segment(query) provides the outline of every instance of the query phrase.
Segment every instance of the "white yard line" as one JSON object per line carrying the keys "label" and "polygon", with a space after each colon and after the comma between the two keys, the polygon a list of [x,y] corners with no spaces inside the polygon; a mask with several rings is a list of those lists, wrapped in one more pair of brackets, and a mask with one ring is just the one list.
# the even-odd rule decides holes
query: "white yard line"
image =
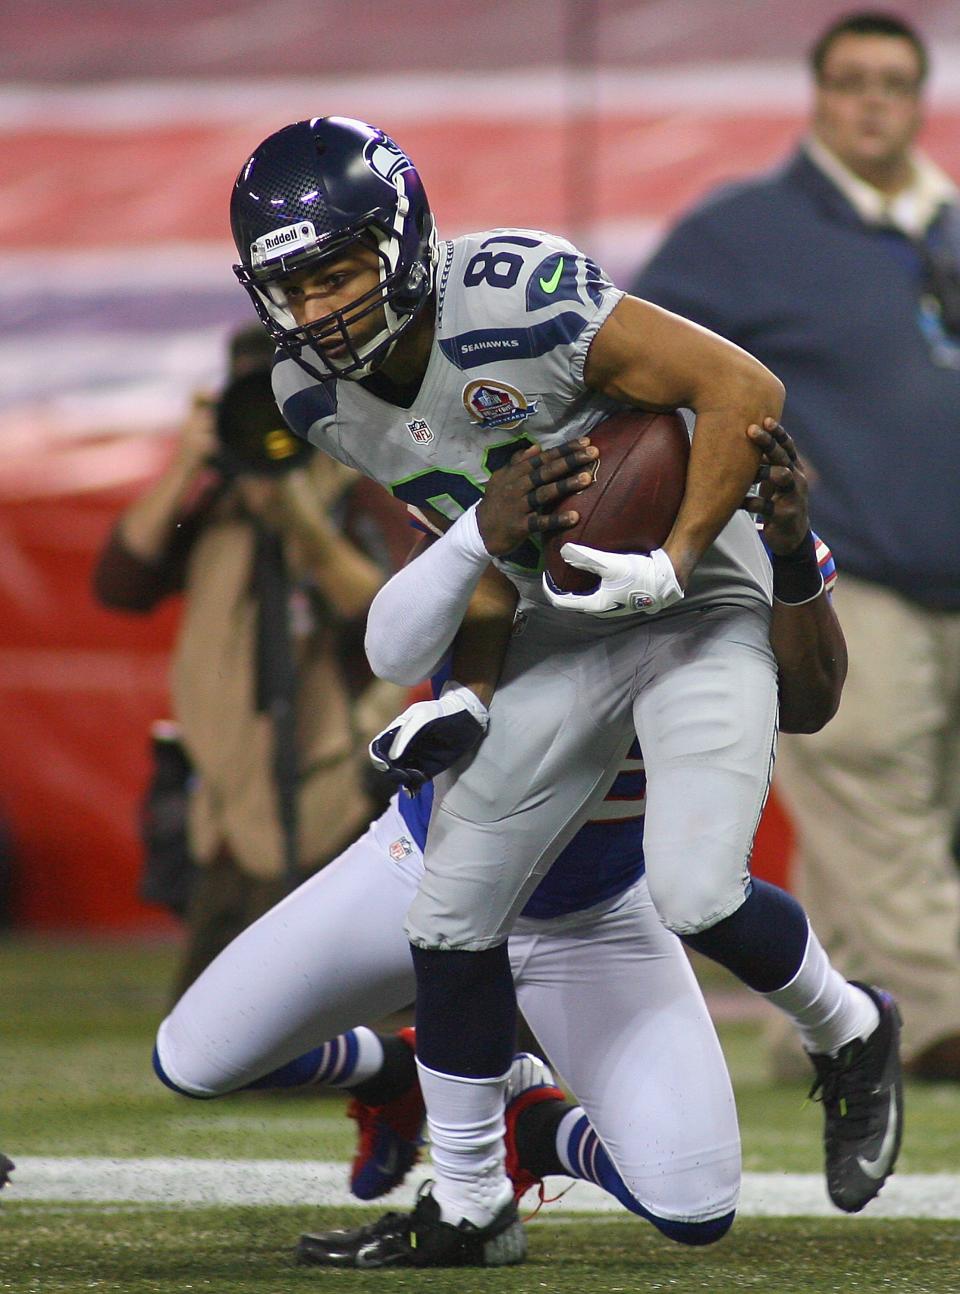
{"label": "white yard line", "polygon": [[[16,1156],[17,1168],[2,1200],[80,1203],[122,1202],[173,1205],[301,1205],[338,1206],[360,1204],[347,1192],[345,1164],[320,1161],[265,1160],[52,1158]],[[843,1216],[828,1202],[822,1177],[816,1174],[746,1173],[743,1182],[739,1216]],[[900,1217],[960,1220],[960,1174],[906,1174],[894,1176],[861,1217]],[[613,1198],[587,1183],[577,1182],[558,1204],[545,1206],[545,1211],[616,1212],[622,1208]],[[419,1168],[404,1187],[389,1198],[388,1208],[410,1206],[416,1185],[430,1174]],[[547,1179],[547,1196],[562,1190],[568,1179]]]}

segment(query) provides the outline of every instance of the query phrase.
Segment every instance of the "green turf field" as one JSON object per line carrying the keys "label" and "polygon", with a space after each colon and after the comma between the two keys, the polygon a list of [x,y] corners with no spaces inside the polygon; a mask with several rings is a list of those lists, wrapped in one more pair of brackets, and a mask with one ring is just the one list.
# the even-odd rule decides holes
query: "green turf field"
{"label": "green turf field", "polygon": [[[373,1289],[554,1291],[558,1294],[617,1291],[760,1291],[771,1294],[811,1291],[960,1293],[960,1221],[856,1218],[740,1218],[728,1239],[707,1250],[687,1250],[663,1240],[652,1228],[626,1215],[549,1214],[530,1224],[531,1259],[512,1272],[343,1274],[298,1269],[289,1261],[290,1246],[303,1226],[332,1225],[376,1216],[363,1210],[274,1207],[190,1207],[19,1202],[11,1189],[0,1202],[0,1292],[214,1291],[218,1294],[282,1294],[310,1289]],[[167,1093],[151,1075],[149,1056],[173,963],[172,948],[11,940],[0,942],[0,1074],[0,1147],[16,1157],[45,1156],[346,1159],[353,1129],[342,1116],[342,1100],[250,1096],[209,1103],[190,1102]],[[758,1024],[743,1020],[720,1029],[734,1076],[742,1122],[745,1170],[814,1173],[820,1170],[820,1110],[804,1103],[802,1087],[771,1087],[765,1080]],[[909,1087],[902,1173],[960,1172],[960,1090],[913,1085]]]}
{"label": "green turf field", "polygon": [[530,1223],[530,1259],[521,1267],[496,1271],[346,1273],[294,1267],[285,1244],[306,1226],[317,1225],[317,1212],[300,1209],[104,1210],[81,1207],[42,1210],[3,1206],[0,1290],[18,1294],[74,1294],[91,1290],[140,1294],[206,1290],[212,1294],[300,1294],[307,1291],[405,1291],[525,1294],[610,1294],[617,1292],[692,1294],[756,1291],[760,1294],[872,1294],[876,1291],[916,1294],[955,1294],[960,1266],[959,1229],[932,1222],[857,1223],[854,1230],[840,1221],[740,1220],[725,1241],[704,1251],[672,1245],[638,1222],[605,1215],[589,1220]]}

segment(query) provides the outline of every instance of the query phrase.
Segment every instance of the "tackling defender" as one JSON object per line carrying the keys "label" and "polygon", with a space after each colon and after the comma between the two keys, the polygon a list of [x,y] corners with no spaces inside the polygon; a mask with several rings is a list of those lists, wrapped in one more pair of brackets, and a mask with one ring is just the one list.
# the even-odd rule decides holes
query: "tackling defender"
{"label": "tackling defender", "polygon": [[[889,996],[838,977],[792,897],[748,877],[752,838],[768,788],[776,721],[776,672],[769,642],[769,568],[748,517],[734,515],[758,464],[743,431],[781,408],[781,384],[751,356],[692,324],[616,291],[596,266],[564,240],[535,231],[495,230],[437,245],[429,205],[411,161],[381,131],[345,118],[318,118],[276,131],[246,161],[233,191],[232,220],[242,280],[281,351],[274,391],[293,430],[380,482],[447,533],[382,589],[367,646],[376,671],[406,684],[430,675],[450,643],[481,574],[492,556],[520,589],[523,631],[511,640],[483,739],[472,756],[438,779],[421,883],[406,918],[417,984],[417,1054],[437,1181],[412,1214],[425,1265],[453,1262],[465,1230],[479,1237],[479,1261],[520,1261],[523,1248],[502,1154],[503,1092],[511,1061],[515,1000],[506,941],[517,915],[553,861],[592,813],[634,732],[645,751],[647,781],[645,856],[651,895],[661,921],[788,1013],[814,1059],[825,1093],[828,1184],[838,1206],[856,1211],[880,1188],[897,1155],[900,1112],[897,1013]],[[664,547],[647,557],[581,552],[576,559],[602,575],[598,591],[586,597],[543,592],[537,534],[570,524],[571,512],[541,516],[557,446],[577,478],[590,459],[577,442],[608,412],[622,404],[693,409],[696,419],[684,503]],[[447,710],[488,716],[462,685],[445,695]]]}

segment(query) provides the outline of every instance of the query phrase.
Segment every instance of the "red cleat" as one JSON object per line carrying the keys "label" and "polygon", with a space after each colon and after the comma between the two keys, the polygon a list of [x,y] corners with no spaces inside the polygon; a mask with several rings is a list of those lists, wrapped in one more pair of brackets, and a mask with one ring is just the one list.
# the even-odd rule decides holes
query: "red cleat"
{"label": "red cleat", "polygon": [[[395,1189],[418,1160],[423,1139],[425,1108],[418,1081],[413,1083],[402,1095],[381,1106],[368,1105],[355,1098],[348,1104],[346,1114],[358,1122],[359,1144],[351,1167],[350,1190],[358,1198],[364,1200],[377,1199]],[[406,1028],[399,1031],[398,1035],[413,1051],[415,1044],[415,1029]]]}
{"label": "red cleat", "polygon": [[531,1187],[542,1187],[542,1181],[520,1164],[516,1143],[516,1130],[518,1118],[525,1109],[544,1101],[567,1101],[564,1092],[554,1084],[552,1073],[543,1061],[529,1053],[518,1053],[515,1057],[507,1080],[505,1117],[506,1171],[514,1186],[514,1199],[518,1202]]}

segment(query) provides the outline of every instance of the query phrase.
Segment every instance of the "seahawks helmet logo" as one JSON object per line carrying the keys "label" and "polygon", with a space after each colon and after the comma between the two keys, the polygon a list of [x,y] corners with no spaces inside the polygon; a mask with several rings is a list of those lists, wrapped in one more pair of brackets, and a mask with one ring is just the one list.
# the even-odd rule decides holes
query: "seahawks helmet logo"
{"label": "seahawks helmet logo", "polygon": [[389,183],[393,184],[397,175],[407,170],[413,169],[413,163],[391,139],[383,134],[368,141],[364,148],[364,158],[367,164],[376,175]]}

